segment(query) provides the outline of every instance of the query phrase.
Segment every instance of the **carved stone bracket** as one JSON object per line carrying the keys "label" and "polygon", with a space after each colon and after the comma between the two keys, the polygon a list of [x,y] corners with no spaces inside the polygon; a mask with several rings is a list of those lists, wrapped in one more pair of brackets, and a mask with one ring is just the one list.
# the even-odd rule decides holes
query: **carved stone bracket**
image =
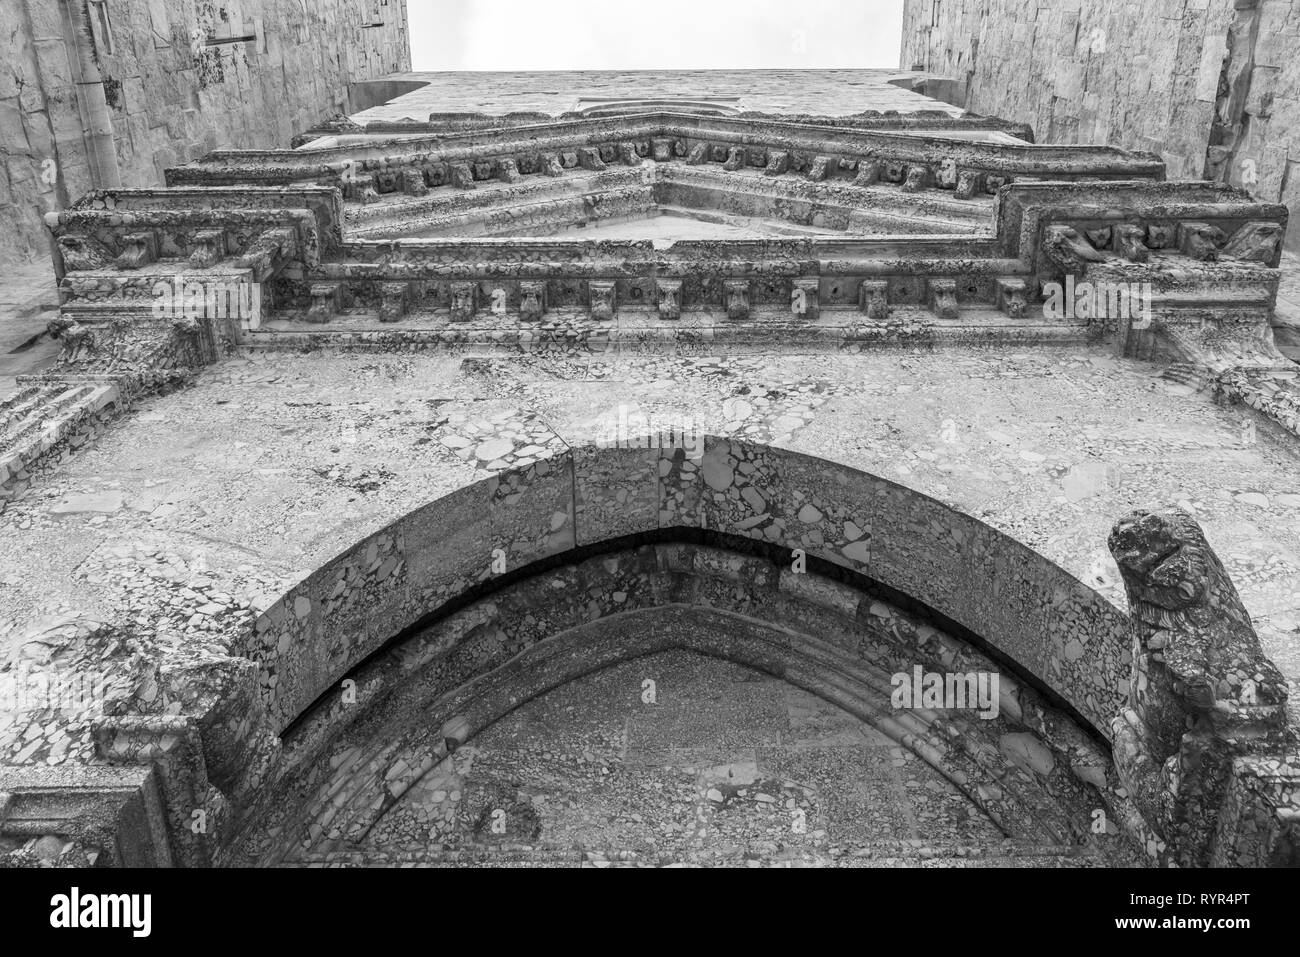
{"label": "carved stone bracket", "polygon": [[563,165],[558,155],[554,153],[542,154],[541,161],[541,170],[544,175],[552,177],[557,177],[563,175]]}
{"label": "carved stone bracket", "polygon": [[726,307],[728,319],[739,320],[748,318],[750,314],[750,284],[748,280],[742,279],[731,279],[724,282]]}
{"label": "carved stone bracket", "polygon": [[617,153],[620,162],[628,166],[636,166],[641,164],[641,157],[638,152],[636,144],[632,142],[621,142],[617,144]]}
{"label": "carved stone bracket", "polygon": [[521,281],[520,286],[520,316],[523,321],[541,321],[546,309],[546,283],[542,281]]}
{"label": "carved stone bracket", "polygon": [[523,178],[516,161],[512,158],[504,158],[498,162],[496,175],[499,180],[506,183],[517,183]]}
{"label": "carved stone bracket", "polygon": [[888,289],[888,282],[883,280],[870,280],[861,282],[858,295],[859,309],[870,319],[883,321],[889,318]]}
{"label": "carved stone bracket", "polygon": [[859,187],[865,187],[873,185],[879,181],[881,174],[881,167],[878,161],[868,159],[860,161],[853,185]]}
{"label": "carved stone bracket", "polygon": [[1126,223],[1114,226],[1112,230],[1112,250],[1127,260],[1133,262],[1147,262],[1149,258],[1149,250],[1145,243],[1146,230],[1140,225]]}
{"label": "carved stone bracket", "polygon": [[450,319],[455,322],[466,322],[472,320],[478,311],[478,283],[470,281],[455,281],[450,284]]}
{"label": "carved stone bracket", "polygon": [[927,167],[914,165],[908,168],[907,175],[902,187],[904,192],[918,192],[923,190],[931,184],[931,174]]}
{"label": "carved stone bracket", "polygon": [[1018,278],[1001,278],[996,281],[996,303],[998,308],[1008,316],[1014,318],[1023,318],[1026,313],[1026,300],[1027,290],[1025,280]]}
{"label": "carved stone bracket", "polygon": [[955,190],[955,196],[959,199],[967,200],[984,191],[984,175],[976,170],[962,169],[958,174]]}
{"label": "carved stone bracket", "polygon": [[225,231],[221,229],[198,230],[194,235],[188,259],[189,266],[196,268],[209,268],[217,264],[226,254],[226,246]]}
{"label": "carved stone bracket", "polygon": [[460,189],[475,189],[475,178],[473,172],[467,163],[453,163],[449,165],[450,181],[453,187]]}
{"label": "carved stone bracket", "polygon": [[1177,229],[1177,241],[1179,251],[1190,258],[1201,261],[1216,261],[1219,256],[1219,250],[1225,239],[1223,232],[1219,227],[1201,222],[1179,222]]}
{"label": "carved stone bracket", "polygon": [[814,158],[807,175],[808,181],[817,182],[825,180],[837,165],[837,161],[833,156],[819,155]]}
{"label": "carved stone bracket", "polygon": [[591,171],[603,171],[607,169],[607,166],[600,154],[599,150],[593,147],[584,147],[579,150],[579,161],[581,168]]}
{"label": "carved stone bracket", "polygon": [[400,321],[405,315],[408,308],[410,296],[410,287],[407,281],[388,281],[379,284],[379,291],[381,299],[379,318],[381,322],[388,323]]}
{"label": "carved stone bracket", "polygon": [[774,150],[769,155],[768,163],[762,172],[766,176],[777,176],[786,173],[790,170],[790,156],[788,152]]}
{"label": "carved stone bracket", "polygon": [[158,260],[158,237],[152,229],[128,234],[123,237],[121,250],[114,262],[119,269],[139,269]]}
{"label": "carved stone bracket", "polygon": [[949,320],[957,318],[958,311],[956,287],[956,281],[952,279],[930,279],[928,285],[930,307],[940,319]]}
{"label": "carved stone bracket", "polygon": [[318,282],[310,285],[309,289],[310,303],[305,320],[312,323],[326,323],[343,307],[343,285],[336,282]]}
{"label": "carved stone bracket", "polygon": [[408,168],[402,171],[402,190],[405,194],[413,196],[425,196],[428,192],[428,185],[421,170]]}
{"label": "carved stone bracket", "polygon": [[680,319],[681,313],[681,290],[682,282],[678,280],[659,279],[655,281],[658,298],[658,312],[661,319],[670,320]]}
{"label": "carved stone bracket", "polygon": [[588,282],[589,302],[589,307],[592,318],[602,321],[611,321],[614,317],[616,310],[616,285],[615,281],[599,280],[592,280]]}

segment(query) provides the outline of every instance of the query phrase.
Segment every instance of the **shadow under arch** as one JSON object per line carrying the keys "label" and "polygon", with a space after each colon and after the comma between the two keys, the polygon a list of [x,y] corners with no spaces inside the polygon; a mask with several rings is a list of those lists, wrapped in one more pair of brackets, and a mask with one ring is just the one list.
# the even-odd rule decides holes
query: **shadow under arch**
{"label": "shadow under arch", "polygon": [[323,698],[287,735],[279,769],[262,787],[232,841],[230,863],[269,865],[385,853],[369,843],[371,832],[423,777],[448,762],[451,753],[522,704],[581,677],[636,658],[678,648],[745,665],[798,686],[864,721],[931,765],[1007,836],[1023,844],[1070,849],[1087,840],[1093,809],[1105,805],[1122,820],[1131,813],[1120,796],[1107,750],[1033,690],[1004,675],[991,717],[920,708],[897,709],[891,701],[891,674],[911,665],[966,674],[994,672],[996,666],[978,649],[851,585],[774,564],[771,557],[675,540],[596,553],[518,577],[395,642],[350,673],[351,694]]}

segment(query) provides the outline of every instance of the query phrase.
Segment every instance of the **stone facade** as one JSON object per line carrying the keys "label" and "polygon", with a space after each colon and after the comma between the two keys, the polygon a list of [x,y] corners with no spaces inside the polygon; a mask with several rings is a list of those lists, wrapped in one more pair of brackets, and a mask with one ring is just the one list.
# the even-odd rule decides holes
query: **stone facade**
{"label": "stone facade", "polygon": [[[25,567],[1,598],[0,678],[47,689],[0,719],[0,853],[11,863],[150,860],[185,865],[442,861],[475,835],[498,810],[517,822],[500,835],[549,854],[566,831],[521,792],[466,796],[456,784],[481,737],[519,705],[647,654],[694,652],[771,675],[840,709],[927,766],[935,792],[957,802],[991,860],[997,832],[1028,862],[1295,863],[1299,772],[1285,676],[1264,653],[1295,648],[1252,621],[1249,601],[1284,624],[1297,616],[1291,546],[1268,547],[1248,510],[1297,508],[1284,402],[1255,402],[1251,389],[1295,390],[1295,371],[1270,338],[1287,210],[1224,184],[1170,181],[1159,157],[1110,145],[1029,145],[999,120],[940,111],[807,117],[676,101],[586,114],[328,122],[305,133],[295,150],[218,150],[166,172],[166,188],[98,188],[44,220],[56,240],[61,356],[0,405],[0,555],[43,555],[39,581]],[[728,803],[763,795],[830,823],[813,771],[760,751],[754,769],[705,769],[692,833],[660,844],[666,862],[713,860]],[[974,719],[939,699],[900,705],[889,686],[907,669],[1002,675],[998,714]],[[815,828],[797,849],[815,863],[889,856],[845,829]],[[682,214],[735,234],[687,239],[580,235]],[[1059,290],[1083,285],[1143,290],[1133,310],[1058,313]],[[28,824],[42,798],[76,786],[100,803]],[[85,706],[66,706],[47,691],[98,672],[102,687]],[[1227,547],[1266,552],[1267,562],[1218,555],[1200,521],[1225,523]],[[1195,385],[1211,381],[1251,419],[1241,429]],[[121,477],[92,495],[62,486],[74,475]],[[140,451],[182,478],[169,483],[133,466]],[[1112,554],[1088,568],[1115,516]],[[1278,519],[1267,532],[1292,543],[1296,523]],[[1177,507],[1133,512],[1153,496]],[[143,834],[128,821],[153,809]]]}
{"label": "stone facade", "polygon": [[349,84],[410,68],[404,0],[323,0],[307,4],[284,0],[18,0],[0,9],[0,34],[6,38],[6,64],[0,79],[0,262],[44,259],[49,244],[40,217],[95,187],[154,185],[162,181],[164,169],[224,146],[270,147],[282,144],[320,120],[349,108]]}
{"label": "stone facade", "polygon": [[[1172,0],[1039,3],[1028,0],[906,0],[901,65],[953,79],[954,103],[1030,124],[1042,142],[1109,143],[1155,152],[1163,158],[1172,178],[1207,178],[1246,188],[1256,199],[1286,204],[1294,214],[1300,210],[1300,6],[1293,0],[1205,0],[1195,3]],[[1300,248],[1300,236],[1292,231],[1288,248]]]}

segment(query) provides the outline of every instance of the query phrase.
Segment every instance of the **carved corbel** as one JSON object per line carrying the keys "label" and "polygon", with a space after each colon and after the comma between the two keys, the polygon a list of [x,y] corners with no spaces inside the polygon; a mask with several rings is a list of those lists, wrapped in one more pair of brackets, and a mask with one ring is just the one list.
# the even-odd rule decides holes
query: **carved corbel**
{"label": "carved corbel", "polygon": [[1023,318],[1026,313],[1026,298],[1027,290],[1024,280],[1017,278],[1003,278],[996,281],[996,304],[1001,311],[1011,318]]}
{"label": "carved corbel", "polygon": [[453,163],[449,165],[450,182],[456,189],[475,189],[475,180],[473,172],[468,163],[461,163]]}
{"label": "carved corbel", "polygon": [[581,168],[591,171],[603,171],[607,169],[607,165],[600,155],[600,151],[593,147],[584,147],[579,150],[579,161]]}
{"label": "carved corbel", "polygon": [[599,321],[611,321],[614,317],[616,309],[616,282],[607,280],[590,280],[588,286],[590,316]]}
{"label": "carved corbel", "polygon": [[628,141],[617,143],[617,153],[619,161],[623,164],[629,166],[636,166],[641,164],[641,157],[638,152],[636,143]]}
{"label": "carved corbel", "polygon": [[519,170],[516,160],[512,158],[502,158],[496,165],[496,175],[499,180],[506,183],[517,183],[522,179],[522,175]]}
{"label": "carved corbel", "polygon": [[914,165],[909,167],[902,188],[904,192],[919,192],[928,187],[931,181],[931,174],[927,167]]}
{"label": "carved corbel", "polygon": [[473,319],[478,309],[478,283],[470,281],[456,281],[450,283],[450,317],[452,322],[465,322]]}
{"label": "carved corbel", "polygon": [[870,280],[862,282],[859,288],[858,298],[859,308],[870,319],[883,321],[889,318],[888,291],[888,282],[883,280]]}
{"label": "carved corbel", "polygon": [[878,161],[871,159],[864,159],[859,164],[858,171],[852,185],[859,187],[865,187],[873,185],[879,181],[881,174],[881,166]]}
{"label": "carved corbel", "polygon": [[750,314],[750,282],[745,279],[731,279],[724,282],[727,317],[733,320],[740,320],[747,319]]}
{"label": "carved corbel", "polygon": [[959,171],[955,191],[956,198],[964,200],[971,199],[978,194],[984,192],[984,176],[980,171],[964,169]]}
{"label": "carved corbel", "polygon": [[110,265],[113,258],[111,254],[103,244],[89,237],[76,235],[63,235],[58,237],[58,245],[66,271],[76,271],[102,269]]}
{"label": "carved corbel", "polygon": [[310,285],[309,290],[310,302],[305,321],[312,323],[326,323],[342,308],[343,296],[341,285],[336,282],[318,282]]}
{"label": "carved corbel", "polygon": [[120,252],[114,261],[116,266],[121,269],[135,270],[156,262],[158,257],[158,238],[154,231],[148,230],[129,234],[123,237]]}
{"label": "carved corbel", "polygon": [[188,257],[188,264],[195,268],[209,268],[217,264],[226,254],[225,232],[221,229],[197,230],[190,245],[190,253]]}
{"label": "carved corbel", "polygon": [[546,292],[546,283],[542,281],[522,281],[520,285],[520,316],[523,321],[539,321],[543,318],[546,308],[545,296]]}
{"label": "carved corbel", "polygon": [[681,312],[681,288],[682,284],[680,280],[658,279],[656,283],[656,287],[658,299],[658,312],[661,319],[668,320],[676,320],[680,318]]}
{"label": "carved corbel", "polygon": [[823,155],[817,155],[814,160],[808,171],[807,177],[809,181],[818,182],[825,180],[838,163],[834,157]]}
{"label": "carved corbel", "polygon": [[1199,222],[1180,222],[1178,226],[1178,249],[1182,254],[1199,261],[1216,261],[1219,257],[1220,247],[1224,241],[1223,231],[1217,226]]}
{"label": "carved corbel", "polygon": [[768,176],[778,176],[787,173],[790,168],[790,156],[787,151],[773,151],[769,155],[768,162],[763,171],[763,175]]}
{"label": "carved corbel", "polygon": [[409,284],[403,281],[387,281],[379,283],[380,305],[379,320],[384,323],[399,322],[405,315],[409,306],[410,294]]}
{"label": "carved corbel", "polygon": [[1120,255],[1126,260],[1134,262],[1147,262],[1149,258],[1149,250],[1144,242],[1146,231],[1142,226],[1135,224],[1119,224],[1112,228],[1112,250]]}
{"label": "carved corbel", "polygon": [[428,185],[421,170],[408,168],[402,170],[402,190],[405,194],[413,196],[423,196],[428,194]]}
{"label": "carved corbel", "polygon": [[1095,249],[1074,227],[1061,224],[1055,224],[1047,227],[1044,233],[1043,255],[1062,272],[1082,274],[1088,262],[1104,262],[1106,257]]}
{"label": "carved corbel", "polygon": [[956,281],[952,279],[930,279],[928,283],[928,290],[931,309],[941,319],[948,320],[957,319],[958,309],[956,294]]}

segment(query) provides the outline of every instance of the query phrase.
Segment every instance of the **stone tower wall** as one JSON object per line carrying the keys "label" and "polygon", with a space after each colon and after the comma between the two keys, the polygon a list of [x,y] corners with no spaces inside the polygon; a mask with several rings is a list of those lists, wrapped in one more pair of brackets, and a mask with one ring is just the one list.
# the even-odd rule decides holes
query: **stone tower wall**
{"label": "stone tower wall", "polygon": [[[957,106],[1031,124],[1040,143],[1107,143],[1156,152],[1166,161],[1170,179],[1211,178],[1247,188],[1257,200],[1286,202],[1293,215],[1300,213],[1300,0],[1052,0],[906,0],[900,66],[954,78]],[[1288,248],[1300,248],[1300,230],[1291,230]]]}
{"label": "stone tower wall", "polygon": [[94,186],[161,184],[163,168],[186,162],[219,147],[269,148],[287,146],[292,136],[336,111],[347,111],[349,83],[410,69],[406,0],[7,0],[0,8],[0,32],[5,44],[4,68],[0,69],[0,263],[42,259],[50,254],[41,214],[69,203]]}

